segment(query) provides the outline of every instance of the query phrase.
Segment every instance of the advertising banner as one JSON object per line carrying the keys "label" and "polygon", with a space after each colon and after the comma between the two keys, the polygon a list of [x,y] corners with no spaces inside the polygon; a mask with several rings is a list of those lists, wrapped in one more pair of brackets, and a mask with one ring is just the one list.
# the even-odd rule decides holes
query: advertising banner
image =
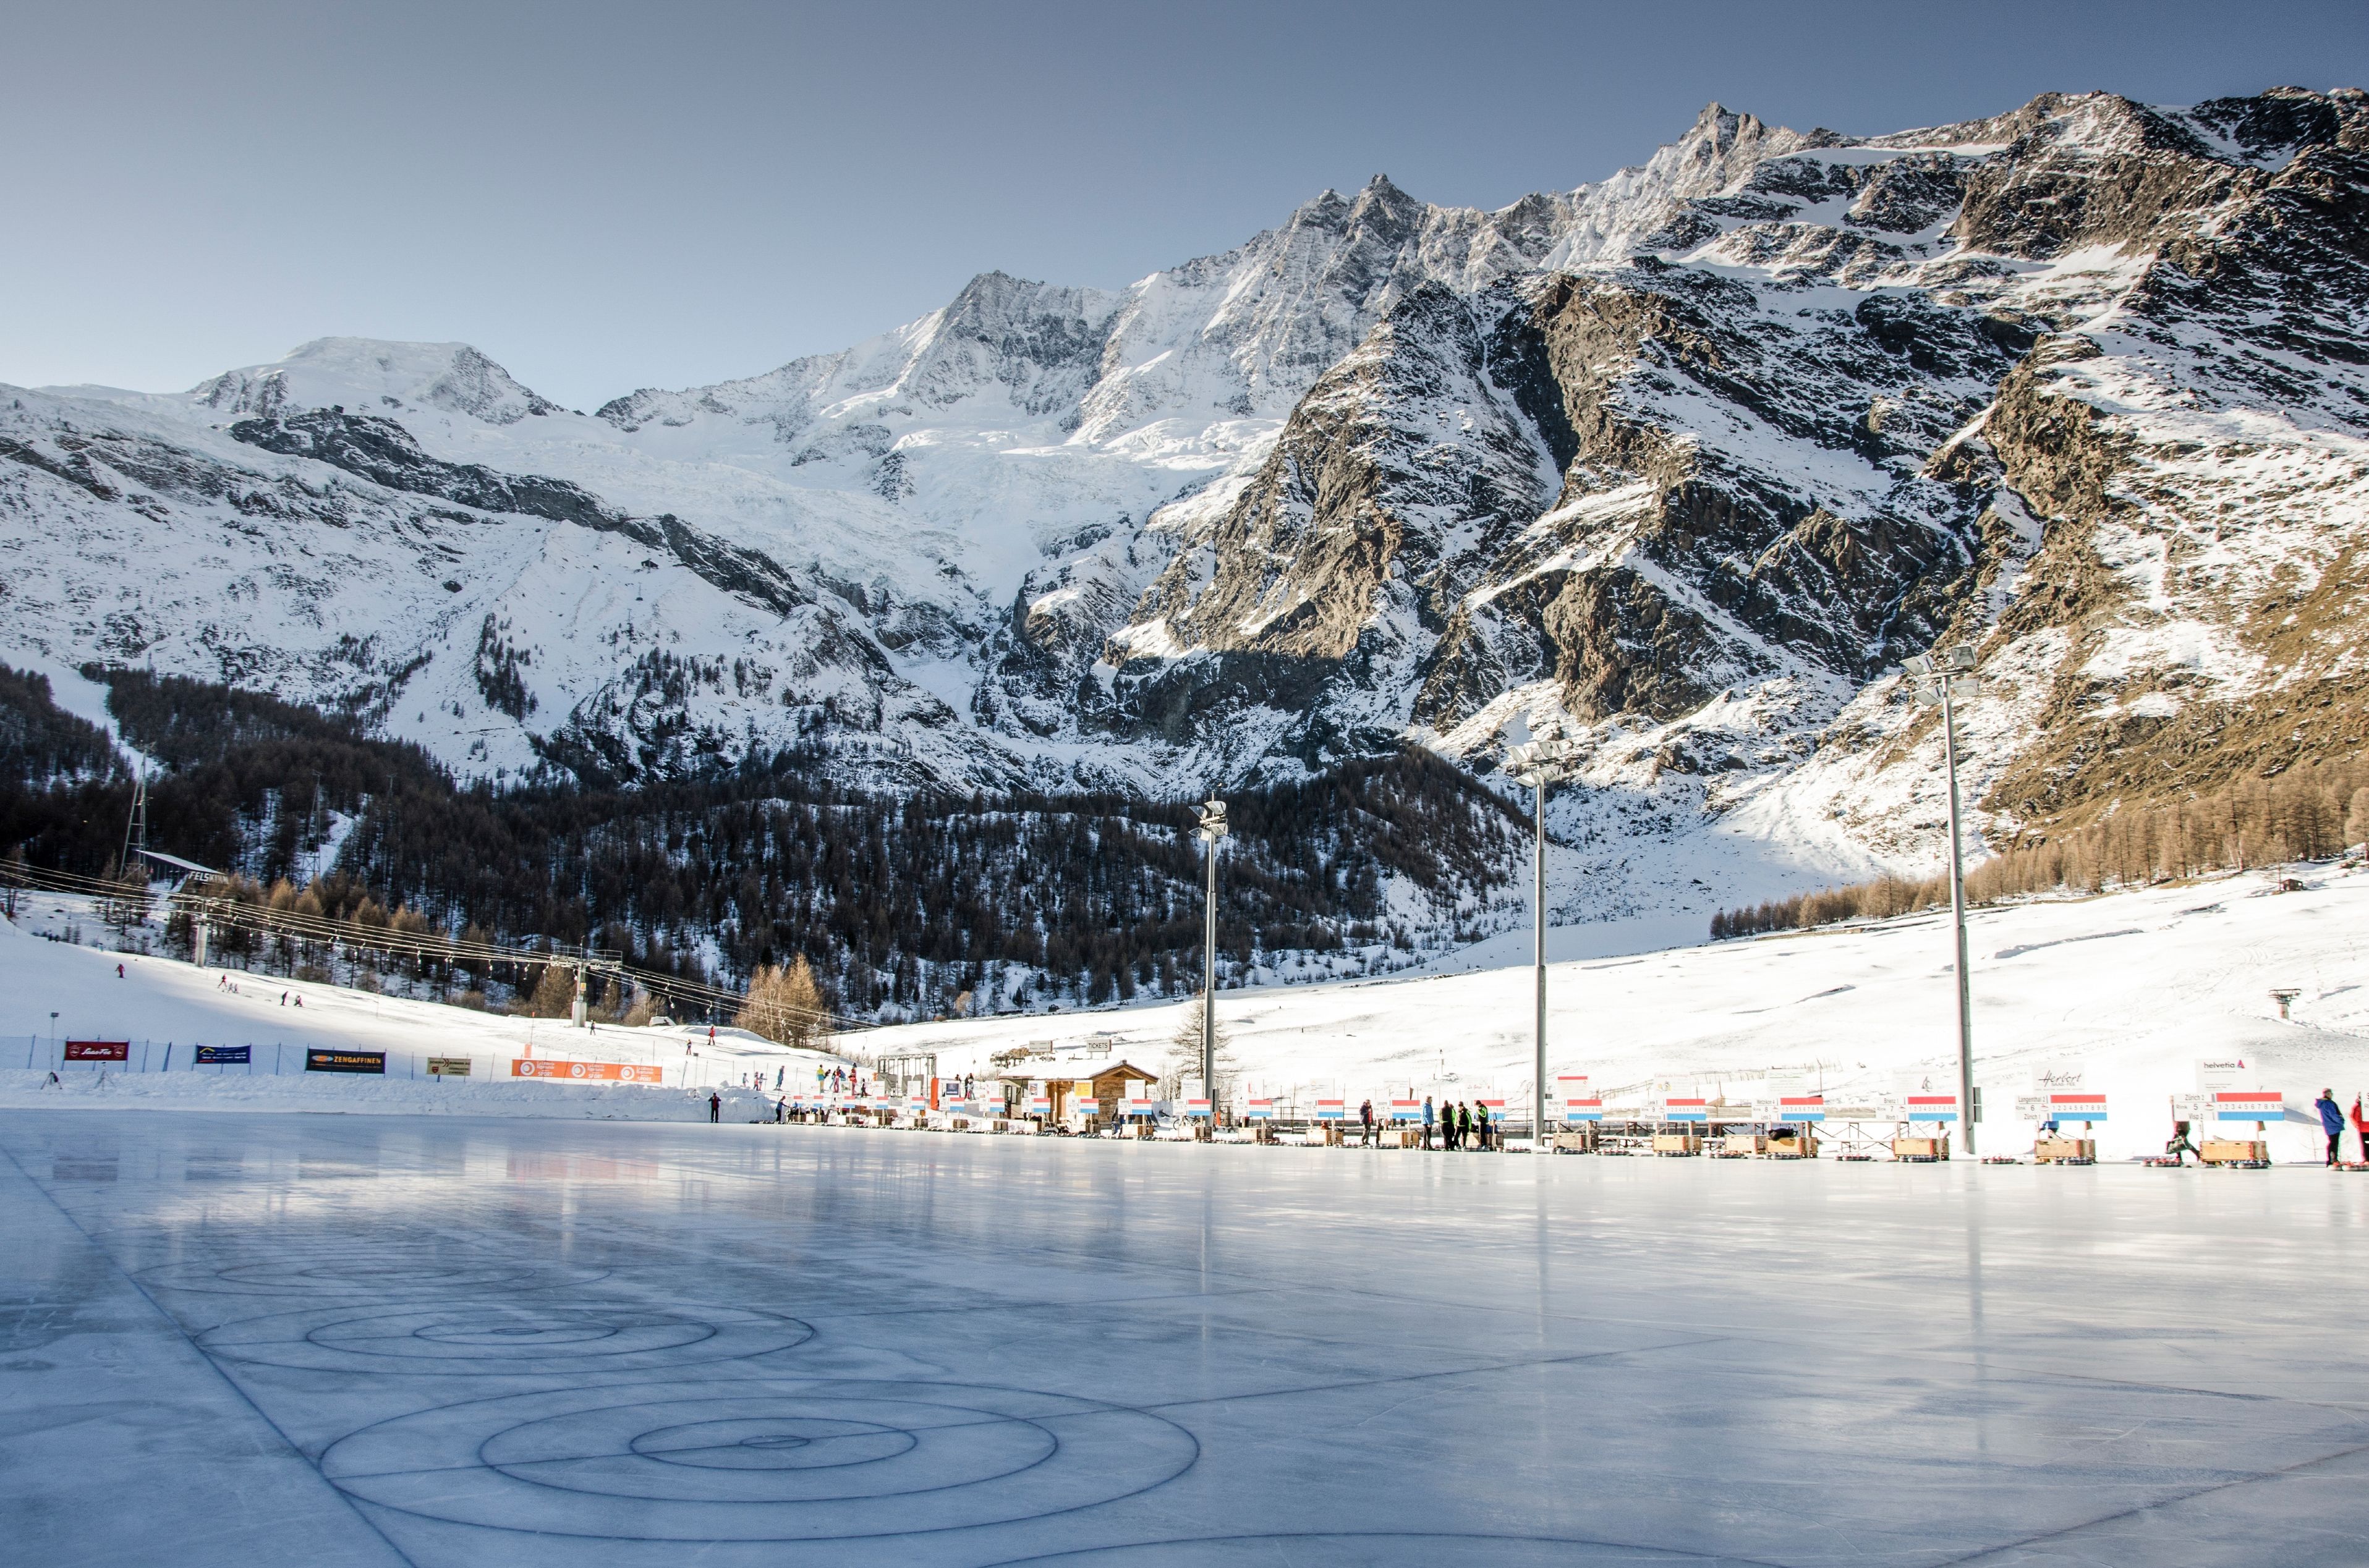
{"label": "advertising banner", "polygon": [[306,1051],[305,1071],[313,1071],[384,1075],[385,1053],[313,1047]]}
{"label": "advertising banner", "polygon": [[554,1079],[578,1082],[632,1082],[656,1084],[661,1082],[661,1069],[655,1065],[537,1059],[512,1059],[511,1075],[517,1078]]}
{"label": "advertising banner", "polygon": [[194,1064],[199,1065],[221,1065],[249,1064],[251,1060],[251,1046],[200,1046],[194,1047]]}
{"label": "advertising banner", "polygon": [[65,1040],[63,1044],[63,1059],[66,1061],[128,1061],[129,1041]]}
{"label": "advertising banner", "polygon": [[471,1076],[471,1059],[466,1058],[429,1058],[427,1063],[428,1073],[432,1076]]}

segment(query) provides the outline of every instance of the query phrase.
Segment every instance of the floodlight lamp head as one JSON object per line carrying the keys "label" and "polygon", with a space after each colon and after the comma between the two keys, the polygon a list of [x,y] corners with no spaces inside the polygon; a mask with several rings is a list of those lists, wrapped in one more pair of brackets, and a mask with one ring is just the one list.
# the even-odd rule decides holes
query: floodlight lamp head
{"label": "floodlight lamp head", "polygon": [[1959,645],[1947,650],[1943,662],[1943,668],[1954,672],[1967,672],[1974,670],[1976,659],[1974,648],[1970,645]]}
{"label": "floodlight lamp head", "polygon": [[1213,839],[1227,835],[1229,829],[1226,804],[1214,796],[1200,806],[1199,827],[1203,833]]}
{"label": "floodlight lamp head", "polygon": [[1927,656],[1920,655],[1910,657],[1905,660],[1902,668],[1905,673],[1911,677],[1921,678],[1929,674],[1932,668],[1932,660]]}

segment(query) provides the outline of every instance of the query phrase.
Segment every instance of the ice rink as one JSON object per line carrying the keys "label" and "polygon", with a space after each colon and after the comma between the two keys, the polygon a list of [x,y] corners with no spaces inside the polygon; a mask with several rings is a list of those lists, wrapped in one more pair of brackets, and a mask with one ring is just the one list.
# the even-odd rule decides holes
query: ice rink
{"label": "ice rink", "polygon": [[808,1128],[74,1109],[0,1111],[0,1556],[27,1564],[2360,1564],[2369,1535],[2369,1345],[2362,1333],[2369,1174],[1672,1162],[1091,1143]]}

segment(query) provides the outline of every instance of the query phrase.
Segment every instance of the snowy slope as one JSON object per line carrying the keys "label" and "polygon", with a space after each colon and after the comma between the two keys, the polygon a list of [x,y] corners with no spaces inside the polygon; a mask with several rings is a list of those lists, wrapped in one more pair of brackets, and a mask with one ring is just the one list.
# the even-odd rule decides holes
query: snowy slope
{"label": "snowy slope", "polygon": [[[0,920],[0,987],[11,1001],[0,1022],[0,1104],[98,1096],[109,1100],[299,1109],[360,1108],[457,1114],[593,1116],[642,1119],[704,1118],[707,1093],[779,1071],[810,1085],[816,1067],[844,1060],[829,1053],[781,1047],[743,1031],[664,1028],[574,1030],[560,1021],[517,1018],[233,970],[204,969],[169,959],[102,952],[37,934],[65,924],[43,900],[32,898],[16,923]],[[658,1087],[601,1086],[513,1079],[511,1062],[533,1059],[657,1066],[664,1075]],[[129,1072],[76,1063],[62,1068],[63,1086],[49,1085],[55,1040],[68,1038],[136,1041]],[[304,1051],[314,1047],[388,1053],[384,1078],[304,1073]],[[248,1067],[192,1067],[191,1047],[197,1043],[251,1047]],[[441,1083],[428,1075],[427,1060],[434,1057],[469,1058],[470,1077]]]}
{"label": "snowy slope", "polygon": [[[2037,1068],[2076,1066],[2109,1097],[2112,1121],[2096,1130],[2103,1157],[2157,1153],[2169,1134],[2169,1095],[2193,1093],[2199,1059],[2239,1058],[2297,1108],[2332,1086],[2346,1104],[2369,1087],[2369,1000],[2356,981],[2369,951],[2369,874],[2306,872],[2306,892],[2279,895],[2276,878],[2257,874],[2146,892],[1977,910],[1970,920],[1977,1083],[1986,1089],[1983,1153],[2028,1151],[2034,1128],[2013,1115]],[[1655,1094],[1694,1094],[1748,1102],[1783,1082],[1840,1100],[1888,1095],[1928,1083],[1952,1089],[1957,1063],[1949,921],[1944,916],[1550,966],[1550,1075],[1585,1074],[1611,1104],[1645,1105]],[[1380,1101],[1391,1093],[1525,1098],[1532,1078],[1531,972],[1522,967],[1303,989],[1223,993],[1218,1010],[1243,1089],[1310,1106],[1320,1093]],[[1193,1004],[1082,1016],[1063,1030],[1043,1018],[875,1030],[853,1041],[867,1052],[933,1050],[956,1068],[985,1071],[994,1052],[1037,1042],[1080,1045],[1090,1029],[1119,1034],[1118,1054],[1162,1070]],[[2270,1132],[2278,1159],[2317,1159],[2320,1146],[2312,1129],[2291,1124]],[[2299,987],[2291,1022],[2279,1020],[2271,988]]]}
{"label": "snowy slope", "polygon": [[[2110,1098],[2111,1122],[2095,1130],[2107,1159],[2154,1153],[2169,1135],[2169,1096],[2193,1093],[2199,1059],[2243,1059],[2256,1088],[2278,1089],[2297,1110],[2326,1087],[2346,1104],[2369,1086],[2369,1005],[2356,981],[2369,951],[2369,874],[2302,869],[2303,893],[2276,893],[2279,876],[2256,874],[2138,893],[1979,910],[1971,918],[1978,1083],[1985,1087],[1984,1153],[2028,1150],[2034,1128],[2014,1112],[2038,1070],[2076,1070]],[[682,1032],[601,1030],[598,1034],[309,986],[302,1019],[277,1002],[283,982],[250,975],[239,998],[218,992],[219,974],[136,956],[118,981],[114,956],[56,945],[0,922],[0,979],[16,1008],[7,1026],[46,1031],[51,1006],[64,1035],[184,1041],[246,1042],[336,1045],[393,1052],[393,1080],[247,1077],[235,1069],[120,1075],[102,1088],[96,1068],[72,1067],[63,1091],[8,1062],[27,1039],[0,1035],[0,1103],[258,1104],[290,1108],[680,1117],[704,1112],[673,1087],[684,1063]],[[1551,966],[1549,1072],[1585,1074],[1611,1104],[1646,1108],[1656,1095],[1697,1093],[1744,1102],[1800,1087],[1842,1103],[1955,1082],[1954,1007],[1946,918],[1927,918]],[[1219,1012],[1241,1088],[1309,1108],[1317,1094],[1524,1098],[1531,1077],[1529,970],[1474,967],[1458,975],[1224,992]],[[942,1072],[990,1075],[995,1053],[1035,1045],[1118,1054],[1156,1071],[1178,1066],[1173,1041],[1196,1004],[870,1030],[837,1042],[858,1058],[934,1051]],[[656,1061],[670,1068],[666,1090],[624,1090],[499,1081],[442,1085],[400,1076],[424,1055],[471,1055],[480,1074],[527,1050],[566,1059]],[[726,1034],[715,1046],[699,1036],[693,1081],[732,1082],[747,1070],[809,1072],[816,1057]],[[2317,1134],[2292,1121],[2269,1133],[2279,1160],[2316,1160]],[[2278,1019],[2272,988],[2297,988],[2291,1021]],[[1475,952],[1466,963],[1502,962],[1513,955]]]}

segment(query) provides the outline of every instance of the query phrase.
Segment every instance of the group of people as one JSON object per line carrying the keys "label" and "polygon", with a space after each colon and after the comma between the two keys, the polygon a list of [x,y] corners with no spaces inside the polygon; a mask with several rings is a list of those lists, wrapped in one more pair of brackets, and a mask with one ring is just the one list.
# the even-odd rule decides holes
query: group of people
{"label": "group of people", "polygon": [[[1493,1127],[1487,1106],[1477,1102],[1468,1105],[1462,1102],[1435,1105],[1434,1100],[1426,1095],[1422,1109],[1425,1147],[1429,1148],[1436,1127],[1441,1150],[1491,1149],[1493,1134],[1501,1136],[1501,1129]],[[1374,1146],[1379,1124],[1372,1100],[1367,1098],[1360,1104],[1361,1146]]]}
{"label": "group of people", "polygon": [[[2326,1164],[2332,1168],[2341,1165],[2340,1144],[2346,1130],[2347,1114],[2339,1106],[2331,1089],[2324,1088],[2315,1105],[2327,1141]],[[2357,1093],[2348,1116],[2363,1163],[2369,1163],[2369,1117],[2364,1117],[2363,1098]]]}

